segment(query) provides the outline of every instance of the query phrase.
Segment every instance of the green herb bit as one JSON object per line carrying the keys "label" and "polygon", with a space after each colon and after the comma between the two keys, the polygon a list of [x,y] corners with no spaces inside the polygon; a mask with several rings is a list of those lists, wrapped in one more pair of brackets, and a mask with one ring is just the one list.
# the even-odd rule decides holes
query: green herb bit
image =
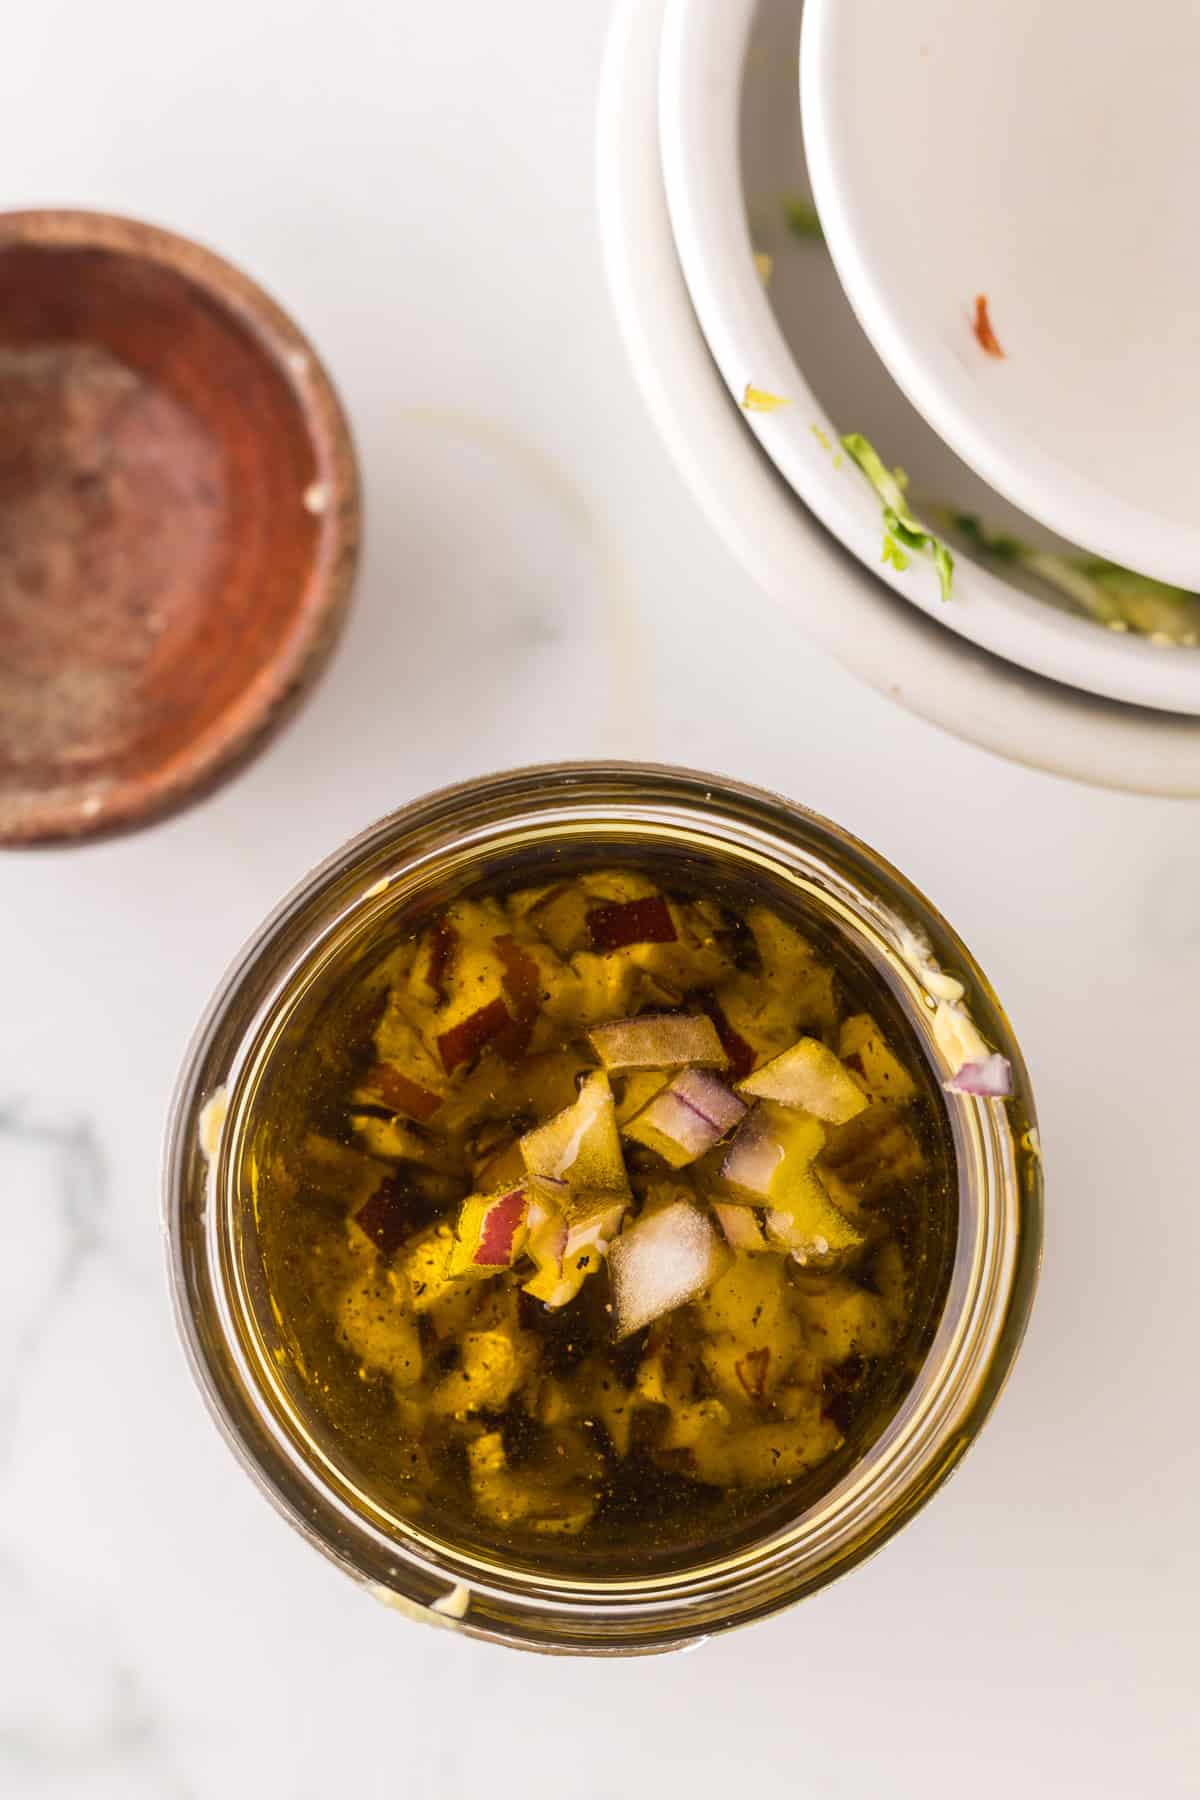
{"label": "green herb bit", "polygon": [[946,508],[944,516],[948,527],[954,531],[973,549],[998,561],[1022,562],[1031,552],[1031,548],[1009,533],[993,530],[986,526],[977,514],[957,512]]}
{"label": "green herb bit", "polygon": [[1189,647],[1200,645],[1200,595],[1170,585],[1102,559],[1084,556],[1067,557],[1034,548],[1011,534],[988,528],[977,515],[946,510],[946,523],[976,551],[996,561],[1019,565],[1057,590],[1097,622],[1114,631],[1132,631],[1161,643]]}
{"label": "green herb bit", "polygon": [[[869,481],[882,502],[885,533],[910,550],[929,553],[938,573],[942,601],[949,600],[954,567],[953,556],[945,543],[923,525],[909,510],[905,494],[906,478],[902,470],[888,468],[868,440],[860,434],[854,433],[842,436],[842,445]],[[895,562],[885,547],[884,560]]]}
{"label": "green herb bit", "polygon": [[788,229],[793,236],[802,241],[824,241],[824,235],[816,209],[808,199],[793,197],[784,202],[784,214]]}

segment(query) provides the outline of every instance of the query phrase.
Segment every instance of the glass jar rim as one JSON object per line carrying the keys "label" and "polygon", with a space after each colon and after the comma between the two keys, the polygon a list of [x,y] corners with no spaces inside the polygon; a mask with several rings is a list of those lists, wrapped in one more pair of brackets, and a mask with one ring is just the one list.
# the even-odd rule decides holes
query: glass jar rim
{"label": "glass jar rim", "polygon": [[[173,1100],[165,1157],[166,1236],[175,1315],[194,1375],[226,1440],[273,1504],[317,1547],[399,1610],[493,1640],[542,1650],[629,1654],[677,1647],[776,1610],[845,1572],[881,1546],[937,1488],[973,1439],[1002,1385],[1023,1334],[1036,1283],[1041,1241],[1041,1161],[1028,1076],[1006,1017],[971,954],[933,906],[883,858],[840,827],[787,799],[716,776],[654,764],[598,762],[534,766],[444,788],[390,814],[342,846],[295,887],[234,960],[196,1031]],[[947,1094],[958,1167],[958,1237],[949,1289],[933,1342],[893,1419],[836,1484],[787,1524],[736,1550],[661,1575],[575,1578],[507,1566],[410,1529],[402,1536],[289,1425],[268,1373],[247,1349],[228,1237],[248,1075],[303,984],[428,883],[463,877],[513,843],[560,844],[605,835],[634,845],[658,840],[763,872],[801,894],[864,954],[891,989],[940,1080],[953,1073],[932,1026],[950,972],[964,985],[974,1021],[1014,1069],[1013,1098],[1003,1101]]]}

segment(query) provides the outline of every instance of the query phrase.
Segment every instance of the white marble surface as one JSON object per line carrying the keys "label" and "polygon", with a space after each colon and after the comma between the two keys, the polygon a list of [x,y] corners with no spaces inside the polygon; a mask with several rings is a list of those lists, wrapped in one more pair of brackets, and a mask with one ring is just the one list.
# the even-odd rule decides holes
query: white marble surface
{"label": "white marble surface", "polygon": [[[1104,795],[997,762],[900,713],[807,648],[748,590],[678,483],[643,414],[609,316],[591,212],[593,103],[608,7],[533,0],[441,6],[215,0],[205,9],[47,0],[9,19],[0,71],[0,139],[6,203],[87,203],[140,212],[208,240],[276,289],[325,351],[353,414],[366,467],[371,529],[358,604],[337,662],[298,722],[237,782],[178,819],[120,843],[4,858],[0,871],[4,964],[0,1090],[0,1792],[15,1799],[249,1795],[596,1800],[677,1789],[707,1800],[738,1790],[817,1797],[1195,1794],[1200,1778],[1195,1721],[1197,1213],[1193,1118],[1200,1067],[1200,807]],[[390,805],[471,770],[596,751],[691,761],[782,788],[836,817],[890,854],[952,917],[996,981],[1026,1047],[1040,1097],[1050,1184],[1045,1277],[1026,1348],[990,1428],[954,1482],[878,1560],[798,1611],[683,1657],[627,1665],[537,1660],[417,1629],[366,1599],[281,1524],[237,1469],[203,1412],[172,1334],[159,1242],[157,1168],[163,1114],[187,1033],[243,934],[315,858]]]}

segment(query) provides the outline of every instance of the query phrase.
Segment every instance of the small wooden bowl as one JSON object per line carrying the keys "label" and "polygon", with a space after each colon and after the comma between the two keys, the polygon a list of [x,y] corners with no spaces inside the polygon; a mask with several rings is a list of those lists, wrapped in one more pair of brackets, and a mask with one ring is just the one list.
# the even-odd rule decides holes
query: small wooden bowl
{"label": "small wooden bowl", "polygon": [[52,211],[0,214],[0,843],[31,843],[129,827],[182,802],[256,749],[311,683],[332,647],[348,601],[357,558],[360,517],[358,470],[347,424],[333,387],[306,338],[257,286],[217,256],[167,231],[104,214]]}

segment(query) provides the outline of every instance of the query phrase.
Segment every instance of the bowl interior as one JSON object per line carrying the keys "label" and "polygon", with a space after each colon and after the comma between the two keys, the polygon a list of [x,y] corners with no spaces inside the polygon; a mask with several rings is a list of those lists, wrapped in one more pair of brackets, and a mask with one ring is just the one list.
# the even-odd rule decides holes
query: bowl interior
{"label": "bowl interior", "polygon": [[[898,389],[857,323],[820,236],[798,239],[787,227],[787,203],[808,191],[796,77],[803,9],[799,0],[668,0],[664,13],[658,99],[663,169],[675,243],[701,327],[731,395],[740,403],[748,382],[790,402],[779,412],[743,412],[744,421],[792,488],[864,564],[937,623],[1026,669],[1095,694],[1183,713],[1200,713],[1200,656],[1098,627],[1031,572],[1007,562],[976,558],[947,531],[957,556],[951,598],[943,602],[932,563],[915,553],[904,570],[880,562],[884,538],[880,499],[837,443],[842,432],[860,431],[876,445],[887,465],[904,465],[914,507],[940,530],[942,511],[972,514],[993,530],[1012,533],[1035,552],[1079,554],[1002,499],[949,450]],[[770,280],[764,285],[755,266],[755,253],[771,257]]]}
{"label": "bowl interior", "polygon": [[[339,598],[334,538],[341,529],[336,503],[352,481],[334,402],[304,342],[255,288],[206,253],[142,228],[97,228],[104,242],[82,242],[88,231],[31,238],[0,220],[0,840],[51,836],[128,821],[161,805],[245,747],[294,686],[323,633],[322,612]],[[315,407],[304,390],[311,376],[320,384]]]}
{"label": "bowl interior", "polygon": [[[990,483],[1033,515],[1104,556],[1190,589],[1200,582],[1200,472],[1192,454],[1189,425],[1200,403],[1200,368],[1189,299],[1200,278],[1200,244],[1191,226],[1200,162],[1200,129],[1191,88],[1200,53],[1200,14],[1190,0],[1161,0],[1151,29],[1134,8],[1095,9],[1087,0],[1012,0],[1000,10],[963,6],[952,0],[913,0],[896,35],[888,0],[807,0],[802,56],[805,135],[814,187],[831,251],[858,315],[893,377],[946,440]],[[974,331],[977,295],[985,294],[994,335]]]}

